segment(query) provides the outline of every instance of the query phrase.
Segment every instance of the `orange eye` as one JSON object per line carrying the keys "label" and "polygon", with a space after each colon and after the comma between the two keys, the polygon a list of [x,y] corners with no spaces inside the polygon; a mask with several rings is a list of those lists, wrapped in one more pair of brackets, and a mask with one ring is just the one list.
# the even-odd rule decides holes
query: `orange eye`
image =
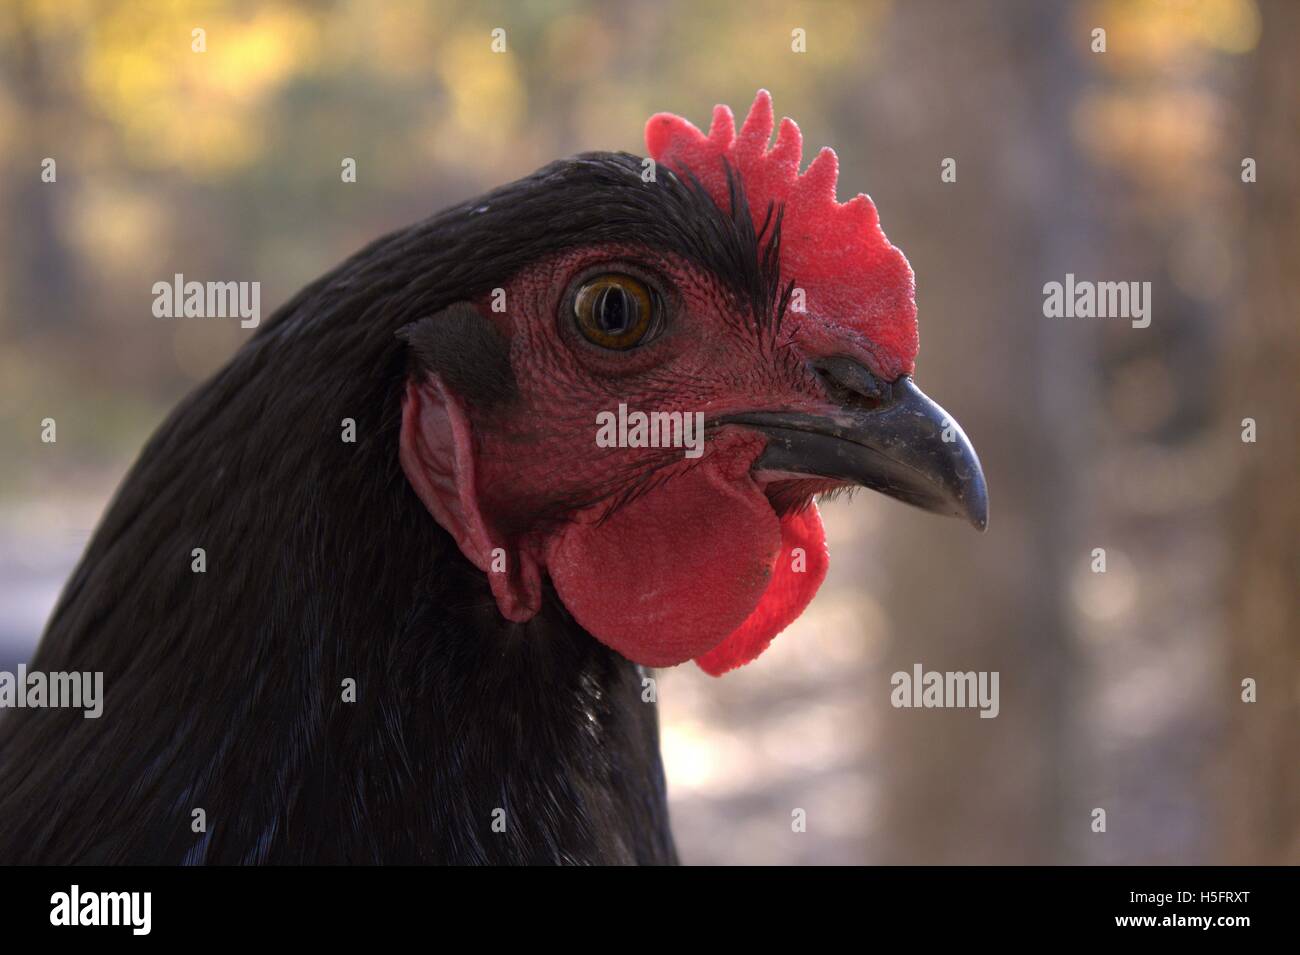
{"label": "orange eye", "polygon": [[574,298],[574,310],[578,328],[589,341],[602,347],[617,350],[626,350],[638,345],[652,328],[653,300],[649,289],[641,281],[625,274],[610,273],[592,278],[583,284]]}

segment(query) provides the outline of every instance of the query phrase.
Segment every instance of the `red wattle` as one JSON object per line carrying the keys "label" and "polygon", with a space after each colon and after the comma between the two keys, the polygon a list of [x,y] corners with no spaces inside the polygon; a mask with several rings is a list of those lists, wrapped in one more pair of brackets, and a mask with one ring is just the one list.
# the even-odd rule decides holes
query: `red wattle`
{"label": "red wattle", "polygon": [[705,671],[715,676],[755,659],[807,606],[826,575],[828,559],[822,525],[815,504],[779,519],[749,471],[755,452],[751,441],[716,453],[604,519],[597,513],[581,515],[548,543],[544,561],[562,603],[588,632],[629,659],[646,666],[665,667],[695,659]]}
{"label": "red wattle", "polygon": [[758,604],[741,625],[719,644],[695,660],[702,669],[714,677],[753,660],[769,646],[773,638],[797,618],[815,595],[826,575],[829,562],[823,527],[816,504],[812,503],[802,511],[785,515],[781,520],[781,551],[769,584]]}
{"label": "red wattle", "polygon": [[588,632],[629,659],[647,666],[672,666],[706,653],[744,623],[767,590],[782,544],[780,523],[765,496],[749,475],[750,453],[717,453],[599,522],[594,514],[565,528],[549,547],[546,564],[561,601]]}

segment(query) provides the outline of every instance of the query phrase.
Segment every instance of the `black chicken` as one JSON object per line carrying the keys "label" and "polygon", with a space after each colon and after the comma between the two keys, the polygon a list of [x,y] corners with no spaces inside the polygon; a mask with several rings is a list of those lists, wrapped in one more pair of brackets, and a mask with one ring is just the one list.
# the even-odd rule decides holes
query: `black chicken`
{"label": "black chicken", "polygon": [[[147,444],[65,587],[31,669],[104,672],[104,716],[85,720],[80,710],[24,709],[0,719],[0,861],[11,863],[675,862],[648,670],[693,659],[715,675],[754,658],[813,598],[827,561],[814,495],[855,483],[984,526],[987,502],[978,462],[962,431],[910,383],[916,338],[911,269],[880,231],[869,199],[835,202],[835,155],[825,150],[801,177],[799,131],[786,119],[772,148],[771,100],[761,92],[739,136],[722,106],[707,137],[677,117],[657,115],[646,129],[653,164],[628,154],[581,154],[376,242],[301,292],[262,326],[225,369],[182,403]],[[657,412],[658,435],[621,431],[615,448],[595,440],[602,413]],[[665,444],[699,413],[707,441],[699,457]],[[206,573],[192,572],[193,549],[206,550]],[[355,420],[355,442],[341,440],[344,419]]]}

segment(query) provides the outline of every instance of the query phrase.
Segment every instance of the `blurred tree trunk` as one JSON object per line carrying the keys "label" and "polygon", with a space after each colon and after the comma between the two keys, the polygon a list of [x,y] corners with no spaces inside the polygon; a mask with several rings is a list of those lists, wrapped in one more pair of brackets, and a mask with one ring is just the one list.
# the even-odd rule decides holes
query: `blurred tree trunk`
{"label": "blurred tree trunk", "polygon": [[[930,221],[913,236],[885,223],[917,269],[923,346],[917,381],[962,422],[980,453],[990,486],[991,516],[988,534],[907,511],[885,510],[886,539],[897,542],[876,572],[890,575],[885,606],[897,629],[882,670],[999,671],[1001,707],[996,720],[959,710],[895,710],[882,706],[883,838],[876,851],[880,862],[921,864],[1039,864],[1065,861],[1065,764],[1073,747],[1070,682],[1072,639],[1068,607],[1069,567],[1078,548],[1080,474],[1075,466],[1091,411],[1091,327],[1052,322],[1042,316],[1042,284],[1070,272],[1091,272],[1090,187],[1070,139],[1068,117],[1086,74],[1067,8],[1029,3],[1016,6],[925,4],[911,7],[887,46],[895,56],[920,58],[936,48],[946,52],[929,99],[942,114],[928,114],[927,140],[911,149],[934,157],[913,201],[929,210]],[[958,182],[946,187],[938,179],[940,158],[957,157]],[[982,85],[963,82],[967,74],[988,78]]]}
{"label": "blurred tree trunk", "polygon": [[[21,3],[10,10],[13,47],[17,53],[0,73],[10,84],[19,115],[18,125],[23,131],[20,175],[7,177],[13,220],[22,224],[22,232],[9,247],[13,259],[5,268],[12,291],[10,323],[23,328],[67,324],[76,312],[76,263],[59,233],[58,212],[69,179],[74,176],[74,156],[62,147],[60,122],[71,113],[73,104],[67,100],[46,61],[48,55],[29,18],[31,13]],[[42,161],[47,157],[56,159],[58,176],[56,184],[41,181]]]}
{"label": "blurred tree trunk", "polygon": [[[1258,161],[1258,182],[1239,186],[1246,191],[1244,298],[1228,390],[1233,411],[1223,448],[1242,462],[1233,506],[1231,575],[1229,609],[1230,646],[1225,691],[1230,697],[1226,776],[1222,781],[1227,863],[1300,863],[1300,643],[1300,496],[1296,488],[1300,467],[1300,440],[1295,417],[1300,404],[1300,186],[1300,64],[1295,47],[1300,31],[1300,4],[1279,1],[1264,7],[1263,33],[1251,85],[1242,100],[1249,110],[1242,154]],[[1240,443],[1240,420],[1249,417],[1257,421],[1257,444]],[[1241,681],[1249,676],[1258,684],[1258,703],[1240,703]]]}

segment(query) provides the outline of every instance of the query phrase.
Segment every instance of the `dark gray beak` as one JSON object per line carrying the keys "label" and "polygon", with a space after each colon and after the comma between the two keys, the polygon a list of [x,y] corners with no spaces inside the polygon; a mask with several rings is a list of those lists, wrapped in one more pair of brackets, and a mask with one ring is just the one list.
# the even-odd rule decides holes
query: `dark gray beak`
{"label": "dark gray beak", "polygon": [[905,375],[891,383],[881,381],[853,360],[839,357],[818,361],[815,368],[839,409],[825,414],[786,412],[750,412],[728,416],[720,422],[747,426],[768,435],[768,446],[755,464],[755,470],[849,481],[935,513],[963,518],[982,531],[989,521],[987,488],[977,454],[961,427]]}

